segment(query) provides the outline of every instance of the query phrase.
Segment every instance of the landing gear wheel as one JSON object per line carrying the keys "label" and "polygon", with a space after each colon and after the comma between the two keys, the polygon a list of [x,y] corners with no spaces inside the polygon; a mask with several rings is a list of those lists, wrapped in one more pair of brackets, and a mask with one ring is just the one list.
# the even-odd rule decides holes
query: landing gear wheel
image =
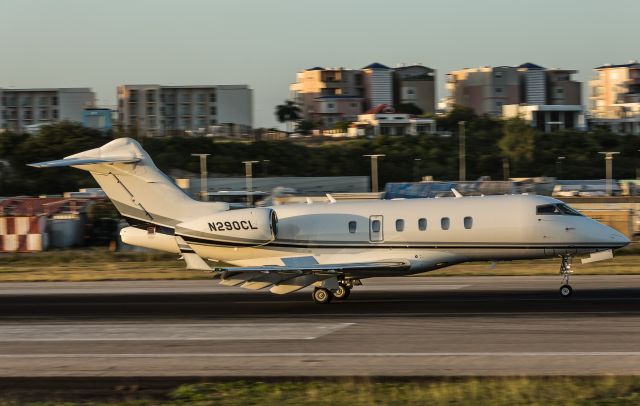
{"label": "landing gear wheel", "polygon": [[571,296],[573,292],[573,290],[569,284],[570,274],[572,273],[571,266],[571,259],[572,259],[570,255],[561,255],[561,263],[560,272],[562,279],[561,286],[559,290],[560,295],[564,298],[567,298]]}
{"label": "landing gear wheel", "polygon": [[327,304],[331,302],[333,295],[330,290],[329,290],[325,288],[315,288],[312,295],[313,300],[317,303],[323,304]]}
{"label": "landing gear wheel", "polygon": [[564,298],[567,298],[571,296],[573,292],[573,290],[570,285],[566,284],[564,285],[562,285],[559,290],[560,295]]}
{"label": "landing gear wheel", "polygon": [[341,283],[340,282],[338,289],[334,292],[333,293],[334,298],[340,300],[345,300],[349,297],[351,289],[346,285]]}

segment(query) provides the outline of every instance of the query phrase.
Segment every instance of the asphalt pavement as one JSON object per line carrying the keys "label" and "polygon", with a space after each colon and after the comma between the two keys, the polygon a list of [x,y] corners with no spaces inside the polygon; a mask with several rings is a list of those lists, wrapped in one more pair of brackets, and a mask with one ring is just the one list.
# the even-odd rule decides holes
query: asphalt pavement
{"label": "asphalt pavement", "polygon": [[565,300],[558,295],[560,277],[407,277],[364,280],[364,286],[354,288],[349,299],[322,306],[311,301],[310,289],[284,296],[220,286],[214,280],[186,281],[0,283],[0,377],[177,377],[435,376],[504,375],[569,375],[640,374],[640,276],[577,276],[571,277],[575,295]]}

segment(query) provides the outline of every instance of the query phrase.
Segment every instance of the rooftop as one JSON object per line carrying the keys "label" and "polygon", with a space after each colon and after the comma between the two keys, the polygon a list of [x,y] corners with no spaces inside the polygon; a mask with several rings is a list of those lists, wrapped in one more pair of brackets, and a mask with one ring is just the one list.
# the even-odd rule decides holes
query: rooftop
{"label": "rooftop", "polygon": [[390,70],[391,68],[377,62],[374,62],[362,68],[362,69],[381,70]]}

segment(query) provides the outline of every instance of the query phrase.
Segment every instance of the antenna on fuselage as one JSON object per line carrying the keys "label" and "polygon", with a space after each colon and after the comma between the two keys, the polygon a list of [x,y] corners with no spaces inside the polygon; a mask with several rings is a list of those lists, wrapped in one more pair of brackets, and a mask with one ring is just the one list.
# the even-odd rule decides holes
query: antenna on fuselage
{"label": "antenna on fuselage", "polygon": [[313,201],[310,197],[306,197],[306,203],[308,204],[312,204],[313,202]]}
{"label": "antenna on fuselage", "polygon": [[460,198],[464,196],[458,191],[454,188],[451,188],[451,190],[453,193],[455,197],[456,198]]}
{"label": "antenna on fuselage", "polygon": [[327,193],[326,192],[326,196],[328,199],[330,204],[335,203],[336,201],[336,200],[331,194]]}

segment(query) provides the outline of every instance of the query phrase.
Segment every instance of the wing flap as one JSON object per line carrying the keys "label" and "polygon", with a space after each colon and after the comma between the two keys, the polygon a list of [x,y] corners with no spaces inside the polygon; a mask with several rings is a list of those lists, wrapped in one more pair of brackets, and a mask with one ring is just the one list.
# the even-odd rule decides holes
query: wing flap
{"label": "wing flap", "polygon": [[292,266],[269,265],[248,267],[237,267],[217,268],[213,269],[218,272],[231,272],[235,273],[268,272],[282,273],[299,272],[324,274],[331,275],[339,272],[354,271],[393,269],[402,270],[410,268],[410,262],[402,259],[396,260],[381,261],[358,263],[326,264],[305,265],[292,267]]}

